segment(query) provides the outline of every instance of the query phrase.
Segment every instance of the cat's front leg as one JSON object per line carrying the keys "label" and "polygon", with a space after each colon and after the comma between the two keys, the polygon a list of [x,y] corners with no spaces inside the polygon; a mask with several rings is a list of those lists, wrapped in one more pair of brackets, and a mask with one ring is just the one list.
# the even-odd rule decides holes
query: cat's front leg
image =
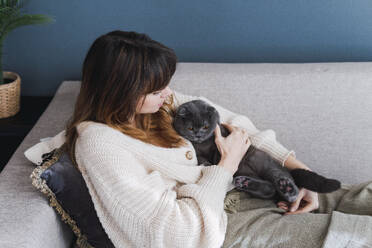
{"label": "cat's front leg", "polygon": [[206,161],[201,164],[199,165],[206,166],[211,166],[212,164],[210,162]]}
{"label": "cat's front leg", "polygon": [[212,165],[212,163],[211,163],[205,158],[201,156],[197,156],[198,163],[199,165],[208,166]]}
{"label": "cat's front leg", "polygon": [[252,177],[246,176],[235,176],[233,180],[233,185],[234,185],[236,189],[247,192],[248,193],[255,197],[263,199],[270,199],[274,197],[276,193],[276,190],[273,184],[267,181]]}

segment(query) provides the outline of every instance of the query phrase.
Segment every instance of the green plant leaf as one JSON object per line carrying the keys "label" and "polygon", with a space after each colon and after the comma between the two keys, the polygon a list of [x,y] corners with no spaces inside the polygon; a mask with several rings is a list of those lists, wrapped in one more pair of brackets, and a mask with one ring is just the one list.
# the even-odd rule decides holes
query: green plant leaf
{"label": "green plant leaf", "polygon": [[6,6],[14,8],[19,8],[21,4],[22,6],[23,4],[22,5],[22,1],[16,0],[1,0],[0,3],[0,7]]}
{"label": "green plant leaf", "polygon": [[50,17],[46,15],[38,14],[21,14],[21,10],[29,0],[0,0],[0,85],[4,83],[2,75],[2,65],[1,61],[2,53],[2,44],[4,39],[10,31],[16,28],[27,25],[40,24],[44,24],[54,22],[54,18]]}
{"label": "green plant leaf", "polygon": [[4,33],[5,34],[18,27],[27,25],[40,24],[44,24],[49,23],[54,21],[54,19],[48,16],[40,14],[25,14],[23,15],[18,17],[10,22],[5,26]]}
{"label": "green plant leaf", "polygon": [[4,18],[6,16],[15,14],[19,14],[20,12],[20,10],[16,8],[14,8],[7,6],[3,6],[5,7],[0,7],[0,18]]}

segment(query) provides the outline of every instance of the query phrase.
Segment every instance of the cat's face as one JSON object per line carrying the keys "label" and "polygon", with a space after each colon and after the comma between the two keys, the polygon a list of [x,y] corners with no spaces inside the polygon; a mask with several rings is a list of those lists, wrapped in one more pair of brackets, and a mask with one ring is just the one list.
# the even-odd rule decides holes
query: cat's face
{"label": "cat's face", "polygon": [[180,135],[189,140],[196,143],[201,143],[206,140],[212,136],[216,125],[220,123],[219,115],[215,108],[208,104],[204,101],[200,100],[194,100],[183,104],[178,107],[173,123],[174,128]]}

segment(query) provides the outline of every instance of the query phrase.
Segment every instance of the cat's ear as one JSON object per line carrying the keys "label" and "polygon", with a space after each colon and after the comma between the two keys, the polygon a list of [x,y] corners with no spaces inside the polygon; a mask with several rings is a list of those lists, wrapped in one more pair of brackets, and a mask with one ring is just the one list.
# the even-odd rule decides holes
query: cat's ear
{"label": "cat's ear", "polygon": [[208,106],[207,109],[208,114],[211,116],[215,115],[219,117],[219,114],[217,110],[212,106]]}
{"label": "cat's ear", "polygon": [[211,117],[213,115],[217,112],[215,108],[211,106],[207,106],[207,112]]}
{"label": "cat's ear", "polygon": [[186,117],[188,113],[188,110],[185,108],[181,108],[179,109],[177,114],[182,117]]}

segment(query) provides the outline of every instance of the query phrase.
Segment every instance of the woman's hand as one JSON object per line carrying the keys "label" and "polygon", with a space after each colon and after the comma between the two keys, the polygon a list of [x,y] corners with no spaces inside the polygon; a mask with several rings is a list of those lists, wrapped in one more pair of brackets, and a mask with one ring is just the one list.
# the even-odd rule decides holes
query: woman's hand
{"label": "woman's hand", "polygon": [[289,215],[293,214],[304,213],[310,212],[319,208],[318,194],[315,192],[308,190],[304,188],[300,188],[299,194],[295,202],[291,203],[280,201],[282,202],[278,202],[278,207],[287,211],[284,215]]}
{"label": "woman's hand", "polygon": [[246,153],[251,143],[246,130],[242,128],[223,123],[223,124],[231,133],[226,137],[221,136],[221,131],[219,125],[216,126],[215,133],[215,142],[218,149],[221,155],[221,159],[218,165],[222,166],[228,170],[234,175],[237,170],[240,162],[243,157]]}
{"label": "woman's hand", "polygon": [[[311,191],[304,188],[300,188],[299,194],[296,200],[296,201],[291,204],[287,202],[284,201],[277,204],[279,208],[281,208],[287,211],[286,215],[290,214],[294,214],[310,212],[319,208],[319,204],[318,195],[316,192]],[[291,154],[284,163],[285,167],[291,170],[299,168],[309,170],[311,171],[308,166],[299,160],[295,158],[296,157],[292,154]]]}

